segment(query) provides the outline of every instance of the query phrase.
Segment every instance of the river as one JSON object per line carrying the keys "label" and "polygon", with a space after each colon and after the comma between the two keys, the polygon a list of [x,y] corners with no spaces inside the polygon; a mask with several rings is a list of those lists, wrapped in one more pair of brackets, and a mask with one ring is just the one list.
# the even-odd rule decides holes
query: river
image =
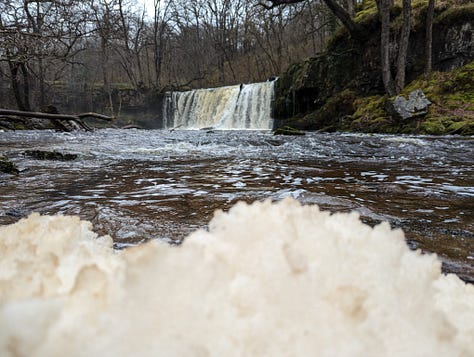
{"label": "river", "polygon": [[[334,212],[355,210],[359,212],[363,221],[371,225],[386,219],[395,228],[404,229],[409,248],[437,253],[443,262],[443,271],[458,274],[464,281],[474,282],[474,137],[438,137],[311,133],[298,137],[274,136],[268,131],[234,130],[230,131],[128,130],[105,129],[87,133],[60,133],[49,131],[21,131],[0,133],[0,154],[8,157],[18,166],[20,173],[16,176],[0,174],[0,224],[10,224],[31,213],[77,215],[92,222],[97,233],[112,235],[117,250],[155,239],[178,245],[189,232],[205,227],[216,209],[227,209],[240,199],[249,202],[266,199],[279,200],[290,195],[305,204],[317,204],[323,209]],[[24,154],[25,150],[47,150],[78,154],[77,159],[72,161],[37,160]]]}

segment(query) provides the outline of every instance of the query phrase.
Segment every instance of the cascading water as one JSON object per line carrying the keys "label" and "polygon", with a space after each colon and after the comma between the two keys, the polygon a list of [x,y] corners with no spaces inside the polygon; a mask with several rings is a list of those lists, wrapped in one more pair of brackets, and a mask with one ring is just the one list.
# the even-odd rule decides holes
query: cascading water
{"label": "cascading water", "polygon": [[208,128],[223,129],[271,129],[273,124],[271,117],[271,105],[274,88],[274,80],[260,83],[246,84],[208,89],[201,89],[183,92],[169,92],[164,105],[165,128],[196,129]]}

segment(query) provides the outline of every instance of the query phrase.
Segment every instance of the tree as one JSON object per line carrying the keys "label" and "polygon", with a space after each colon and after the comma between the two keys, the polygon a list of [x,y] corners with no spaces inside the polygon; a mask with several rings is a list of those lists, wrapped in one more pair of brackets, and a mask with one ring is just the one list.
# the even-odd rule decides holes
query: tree
{"label": "tree", "polygon": [[[326,5],[340,21],[354,39],[360,40],[364,40],[366,38],[366,34],[362,30],[353,20],[351,14],[353,11],[353,2],[348,1],[352,6],[349,11],[342,6],[335,0],[322,0]],[[299,3],[305,0],[269,0],[271,1],[260,2],[259,4],[268,9],[279,6],[283,5]]]}
{"label": "tree", "polygon": [[405,83],[405,73],[406,69],[407,53],[409,42],[409,37],[411,29],[411,0],[403,0],[403,20],[398,48],[396,77],[394,82],[391,72],[390,51],[390,10],[393,5],[393,0],[377,0],[377,5],[381,23],[381,39],[380,43],[381,53],[381,57],[382,77],[385,89],[389,96],[393,96],[400,93],[404,87]]}
{"label": "tree", "polygon": [[380,41],[381,57],[381,62],[382,78],[385,89],[387,93],[391,96],[395,95],[396,91],[395,86],[391,72],[390,53],[390,9],[392,5],[392,0],[377,0],[377,4],[381,25],[381,37]]}
{"label": "tree", "polygon": [[171,9],[172,1],[154,0],[153,29],[153,48],[154,68],[155,72],[154,83],[155,88],[159,89],[161,88],[162,72],[166,45],[169,40],[167,34],[169,32],[168,25],[171,19]]}
{"label": "tree", "polygon": [[[376,0],[379,15],[381,24],[381,32],[380,45],[382,78],[386,92],[391,96],[398,94],[403,88],[405,84],[405,75],[410,32],[411,30],[411,15],[412,11],[411,0],[403,0],[403,23],[400,32],[400,38],[398,46],[397,63],[397,73],[394,81],[391,71],[390,50],[391,37],[390,34],[390,11],[393,5],[393,0]],[[340,21],[354,39],[360,40],[365,38],[367,34],[363,34],[359,26],[353,21],[350,11],[353,2],[348,5],[349,10],[345,9],[334,0],[322,0]],[[302,2],[304,0],[272,0],[259,3],[267,9],[286,4],[293,4]]]}
{"label": "tree", "polygon": [[433,34],[432,36],[433,23],[435,3],[435,0],[429,0],[427,13],[426,24],[425,56],[426,60],[425,69],[425,74],[426,76],[430,74],[432,70],[432,40]]}
{"label": "tree", "polygon": [[102,77],[104,91],[105,91],[108,97],[110,110],[113,114],[115,112],[111,89],[109,67],[110,69],[111,43],[118,28],[118,19],[114,16],[113,9],[115,0],[97,0],[99,1],[92,0],[91,4],[92,16],[92,22],[95,32],[98,36],[98,39],[100,43],[100,60],[99,60]]}
{"label": "tree", "polygon": [[397,67],[397,72],[395,82],[395,90],[397,95],[402,91],[405,86],[406,71],[407,55],[409,42],[409,38],[411,30],[411,17],[412,15],[411,0],[403,0],[403,20],[398,48]]}
{"label": "tree", "polygon": [[4,49],[0,59],[8,64],[13,91],[19,109],[26,110],[31,110],[31,84],[36,83],[37,100],[40,107],[46,103],[46,77],[49,67],[54,67],[54,73],[61,72],[61,65],[65,63],[81,49],[75,45],[86,32],[83,9],[85,4],[78,0],[70,0],[66,3],[58,0],[18,0],[16,1],[0,3],[0,40]]}

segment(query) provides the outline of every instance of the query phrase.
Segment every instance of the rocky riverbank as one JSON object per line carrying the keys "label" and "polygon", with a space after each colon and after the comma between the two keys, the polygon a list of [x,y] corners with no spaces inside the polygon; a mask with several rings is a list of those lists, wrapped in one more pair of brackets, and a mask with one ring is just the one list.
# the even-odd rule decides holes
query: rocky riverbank
{"label": "rocky riverbank", "polygon": [[[414,7],[414,24],[411,33],[407,67],[407,86],[399,97],[408,99],[410,93],[420,89],[431,104],[422,112],[409,118],[403,118],[393,110],[393,102],[397,99],[385,96],[381,75],[379,55],[380,25],[374,8],[366,8],[359,12],[358,20],[370,37],[363,43],[352,40],[343,30],[336,35],[325,53],[293,66],[281,77],[276,86],[274,115],[280,125],[286,125],[305,130],[370,132],[375,133],[450,134],[474,135],[474,4],[459,2],[456,6],[441,4],[436,8],[433,32],[433,71],[427,78],[424,74],[424,32],[426,9],[424,5]],[[400,16],[401,9],[395,8],[392,16]]]}

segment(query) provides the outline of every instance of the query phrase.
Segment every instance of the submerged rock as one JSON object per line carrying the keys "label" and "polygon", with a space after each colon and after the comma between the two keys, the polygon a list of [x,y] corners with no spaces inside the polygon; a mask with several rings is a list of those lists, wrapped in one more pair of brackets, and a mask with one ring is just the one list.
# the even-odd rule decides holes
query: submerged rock
{"label": "submerged rock", "polygon": [[272,133],[275,135],[305,135],[305,132],[289,126],[284,126],[282,127],[277,129]]}
{"label": "submerged rock", "polygon": [[0,172],[2,173],[13,174],[17,174],[20,172],[19,171],[14,163],[10,162],[6,157],[0,156]]}
{"label": "submerged rock", "polygon": [[419,116],[424,115],[428,113],[428,108],[432,103],[428,99],[421,89],[417,89],[409,93],[408,100],[400,95],[396,97],[392,103],[392,108],[395,113],[403,119],[408,119]]}
{"label": "submerged rock", "polygon": [[68,161],[72,161],[76,159],[78,154],[60,153],[62,152],[52,151],[32,150],[28,150],[24,152],[24,155],[40,160],[47,160]]}

